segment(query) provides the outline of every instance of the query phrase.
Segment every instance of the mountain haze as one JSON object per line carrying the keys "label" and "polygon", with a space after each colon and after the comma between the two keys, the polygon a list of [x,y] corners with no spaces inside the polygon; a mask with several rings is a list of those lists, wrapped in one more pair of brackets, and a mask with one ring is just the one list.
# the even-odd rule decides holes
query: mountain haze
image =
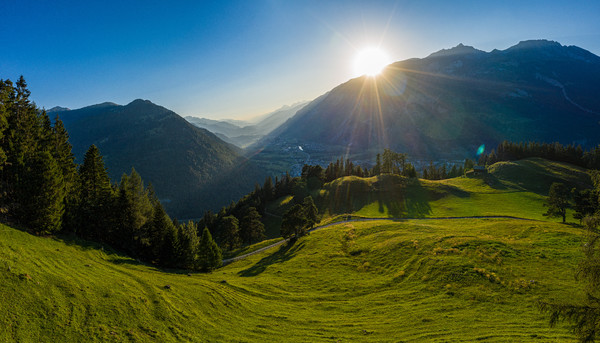
{"label": "mountain haze", "polygon": [[217,120],[188,116],[184,118],[197,127],[208,129],[225,141],[240,147],[244,148],[254,143],[278,127],[295,114],[299,110],[307,104],[307,102],[300,102],[289,106],[285,106],[275,111],[265,114],[249,122],[233,120]]}
{"label": "mountain haze", "polygon": [[241,157],[240,149],[221,140],[207,130],[195,127],[174,112],[145,100],[136,100],[125,106],[109,103],[105,103],[58,113],[69,133],[75,156],[80,164],[85,152],[92,143],[98,146],[113,181],[118,181],[123,173],[129,173],[133,166],[146,182],[150,183],[170,214],[182,218],[199,217],[207,209],[215,210],[246,193],[252,188],[255,182],[264,180],[264,176],[258,168]]}
{"label": "mountain haze", "polygon": [[374,154],[386,148],[408,153],[413,159],[452,159],[473,158],[478,146],[485,144],[489,149],[504,140],[559,142],[566,144],[575,143],[590,147],[600,143],[600,82],[600,57],[580,48],[543,40],[522,42],[508,49],[486,52],[462,45],[434,53],[424,59],[411,59],[390,64],[379,77],[359,77],[342,84],[307,105],[283,125],[269,134],[254,147],[270,154],[297,146],[312,157],[318,155],[327,163],[335,156],[351,153],[374,161]]}

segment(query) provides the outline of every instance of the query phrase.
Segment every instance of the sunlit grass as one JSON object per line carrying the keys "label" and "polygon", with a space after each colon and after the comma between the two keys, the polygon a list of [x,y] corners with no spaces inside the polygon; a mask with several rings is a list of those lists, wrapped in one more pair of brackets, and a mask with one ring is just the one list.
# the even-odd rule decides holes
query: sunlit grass
{"label": "sunlit grass", "polygon": [[0,226],[0,295],[0,340],[5,341],[213,341],[226,342],[249,341],[325,342],[336,341],[503,341],[571,341],[571,336],[564,326],[551,329],[536,307],[537,299],[572,300],[580,293],[580,286],[574,281],[573,272],[579,259],[582,237],[580,229],[560,224],[511,220],[433,220],[388,222],[346,223],[317,231],[291,245],[275,248],[229,265],[210,274],[166,273],[84,242],[34,237],[5,226]]}

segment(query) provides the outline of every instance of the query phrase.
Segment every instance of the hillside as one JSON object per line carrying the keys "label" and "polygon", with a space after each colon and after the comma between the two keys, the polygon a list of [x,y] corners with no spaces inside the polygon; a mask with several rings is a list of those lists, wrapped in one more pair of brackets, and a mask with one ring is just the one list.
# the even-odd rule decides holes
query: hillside
{"label": "hillside", "polygon": [[362,341],[371,342],[392,340],[415,341],[570,341],[571,336],[563,325],[552,329],[535,305],[539,299],[572,300],[580,289],[573,279],[574,268],[581,257],[581,231],[573,227],[546,222],[480,219],[476,220],[415,220],[399,222],[377,222],[344,224],[317,231],[293,245],[270,250],[224,267],[210,274],[188,274],[176,271],[162,272],[93,244],[68,238],[54,239],[35,237],[4,225],[0,226],[0,295],[0,341],[148,341],[163,342],[186,341],[252,342],[277,341],[300,342]]}
{"label": "hillside", "polygon": [[255,183],[264,180],[264,174],[260,169],[242,157],[238,148],[224,142],[208,131],[193,126],[172,111],[144,100],[137,100],[125,106],[108,103],[58,113],[67,128],[77,161],[81,163],[83,155],[91,144],[98,146],[113,181],[118,182],[123,173],[129,173],[133,166],[146,182],[152,185],[170,215],[182,218],[193,218],[202,216],[203,212],[209,209],[216,210],[250,191]]}
{"label": "hillside", "polygon": [[[490,149],[503,140],[576,143],[592,148],[599,143],[600,101],[596,95],[600,90],[597,80],[600,76],[600,57],[580,48],[547,41],[525,41],[505,50],[482,51],[462,45],[432,54],[426,58],[406,60],[392,64],[377,78],[360,77],[342,84],[310,103],[287,122],[255,145],[265,156],[272,157],[278,155],[298,163],[299,159],[288,152],[300,145],[313,163],[325,164],[342,155],[349,154],[372,163],[375,154],[386,148],[407,153],[413,159],[456,159],[473,158],[476,150],[482,143]],[[262,160],[260,154],[255,158]]]}
{"label": "hillside", "polygon": [[[321,189],[310,190],[309,194],[313,197],[324,220],[350,214],[355,218],[424,218],[490,216],[509,216],[540,220],[549,220],[542,215],[546,210],[544,203],[552,182],[561,182],[566,184],[568,188],[587,189],[592,187],[592,182],[587,170],[567,163],[554,162],[539,158],[529,158],[512,162],[499,162],[489,167],[487,175],[468,176],[442,180],[411,179],[395,175],[386,174],[365,178],[346,176],[325,184]],[[281,223],[281,216],[294,204],[292,195],[286,195],[267,204],[267,214],[264,218],[267,238],[279,238],[279,227]],[[567,221],[574,221],[570,208],[567,212]]]}
{"label": "hillside", "polygon": [[[322,210],[330,206],[323,219],[355,209],[353,217],[380,217],[380,220],[345,222],[319,229],[293,243],[273,248],[225,266],[207,275],[154,268],[102,246],[67,236],[54,238],[36,237],[5,225],[0,227],[0,293],[0,341],[52,340],[57,341],[185,341],[254,342],[277,341],[300,342],[362,341],[366,342],[393,341],[574,341],[566,326],[548,327],[548,317],[538,311],[538,301],[567,302],[583,299],[583,286],[572,277],[582,256],[583,231],[576,224],[564,225],[541,216],[543,199],[551,182],[560,181],[575,187],[589,187],[590,181],[586,170],[567,164],[534,158],[513,162],[498,162],[489,168],[490,174],[435,181],[408,179],[387,174],[369,178],[343,177],[313,191]],[[270,221],[292,204],[291,195],[267,204]],[[508,215],[522,218],[434,218]],[[266,245],[263,241],[245,252]],[[400,220],[394,217],[418,218]]]}

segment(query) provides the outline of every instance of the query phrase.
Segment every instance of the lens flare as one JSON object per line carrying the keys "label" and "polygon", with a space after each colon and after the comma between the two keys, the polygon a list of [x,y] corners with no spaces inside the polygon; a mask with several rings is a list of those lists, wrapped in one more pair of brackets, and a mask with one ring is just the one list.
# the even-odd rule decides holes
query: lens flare
{"label": "lens flare", "polygon": [[477,150],[477,151],[476,155],[479,156],[484,153],[485,149],[485,145],[483,144],[482,145],[481,144]]}

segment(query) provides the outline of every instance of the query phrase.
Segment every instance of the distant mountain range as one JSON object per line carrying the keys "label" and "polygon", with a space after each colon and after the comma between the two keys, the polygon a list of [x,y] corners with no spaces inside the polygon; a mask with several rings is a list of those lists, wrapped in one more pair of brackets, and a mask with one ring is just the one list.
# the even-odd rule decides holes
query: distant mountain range
{"label": "distant mountain range", "polygon": [[257,167],[242,157],[240,149],[221,140],[207,130],[195,127],[174,112],[145,100],[136,100],[125,106],[109,103],[95,105],[76,110],[54,111],[63,121],[70,135],[70,140],[78,162],[81,163],[85,152],[92,143],[100,149],[112,180],[118,182],[123,173],[129,173],[133,166],[146,182],[152,184],[157,195],[171,215],[180,218],[196,218],[202,216],[205,210],[216,210],[247,193],[252,189],[255,183],[264,181],[265,174]]}
{"label": "distant mountain range", "polygon": [[442,50],[422,59],[411,59],[391,64],[377,78],[359,77],[342,84],[302,108],[296,115],[255,144],[252,148],[261,152],[254,159],[264,162],[266,156],[271,159],[277,154],[285,159],[293,150],[295,163],[328,163],[334,157],[348,154],[374,162],[374,154],[388,148],[407,153],[414,159],[456,159],[473,158],[478,147],[484,143],[488,150],[503,140],[575,143],[590,147],[600,144],[600,57],[580,48],[543,40],[523,41],[507,50],[494,50],[488,53],[462,44],[450,49]]}
{"label": "distant mountain range", "polygon": [[296,112],[309,103],[305,101],[294,104],[290,106],[285,106],[277,110],[259,117],[258,120],[247,121],[231,120],[215,120],[190,116],[185,117],[189,122],[198,127],[207,129],[225,141],[240,147],[244,148],[254,143],[281,125],[287,120],[296,114]]}
{"label": "distant mountain range", "polygon": [[[483,143],[488,151],[503,140],[578,143],[589,149],[600,142],[600,57],[580,48],[543,40],[521,42],[509,49],[486,52],[461,44],[453,48],[439,51],[421,59],[411,59],[390,64],[379,77],[359,77],[342,84],[309,103],[302,103],[278,110],[256,122],[220,121],[190,117],[185,120],[172,111],[144,100],[137,100],[125,106],[105,102],[76,110],[56,107],[48,111],[60,115],[68,130],[79,162],[90,144],[96,144],[104,157],[112,179],[117,181],[134,166],[146,182],[151,182],[170,214],[180,218],[200,217],[207,208],[215,210],[247,193],[256,182],[262,182],[267,174],[276,175],[286,171],[298,175],[304,163],[324,165],[341,156],[350,156],[356,162],[373,163],[376,154],[386,148],[408,153],[411,160],[460,160],[473,157]],[[246,161],[244,154],[253,158]]]}

